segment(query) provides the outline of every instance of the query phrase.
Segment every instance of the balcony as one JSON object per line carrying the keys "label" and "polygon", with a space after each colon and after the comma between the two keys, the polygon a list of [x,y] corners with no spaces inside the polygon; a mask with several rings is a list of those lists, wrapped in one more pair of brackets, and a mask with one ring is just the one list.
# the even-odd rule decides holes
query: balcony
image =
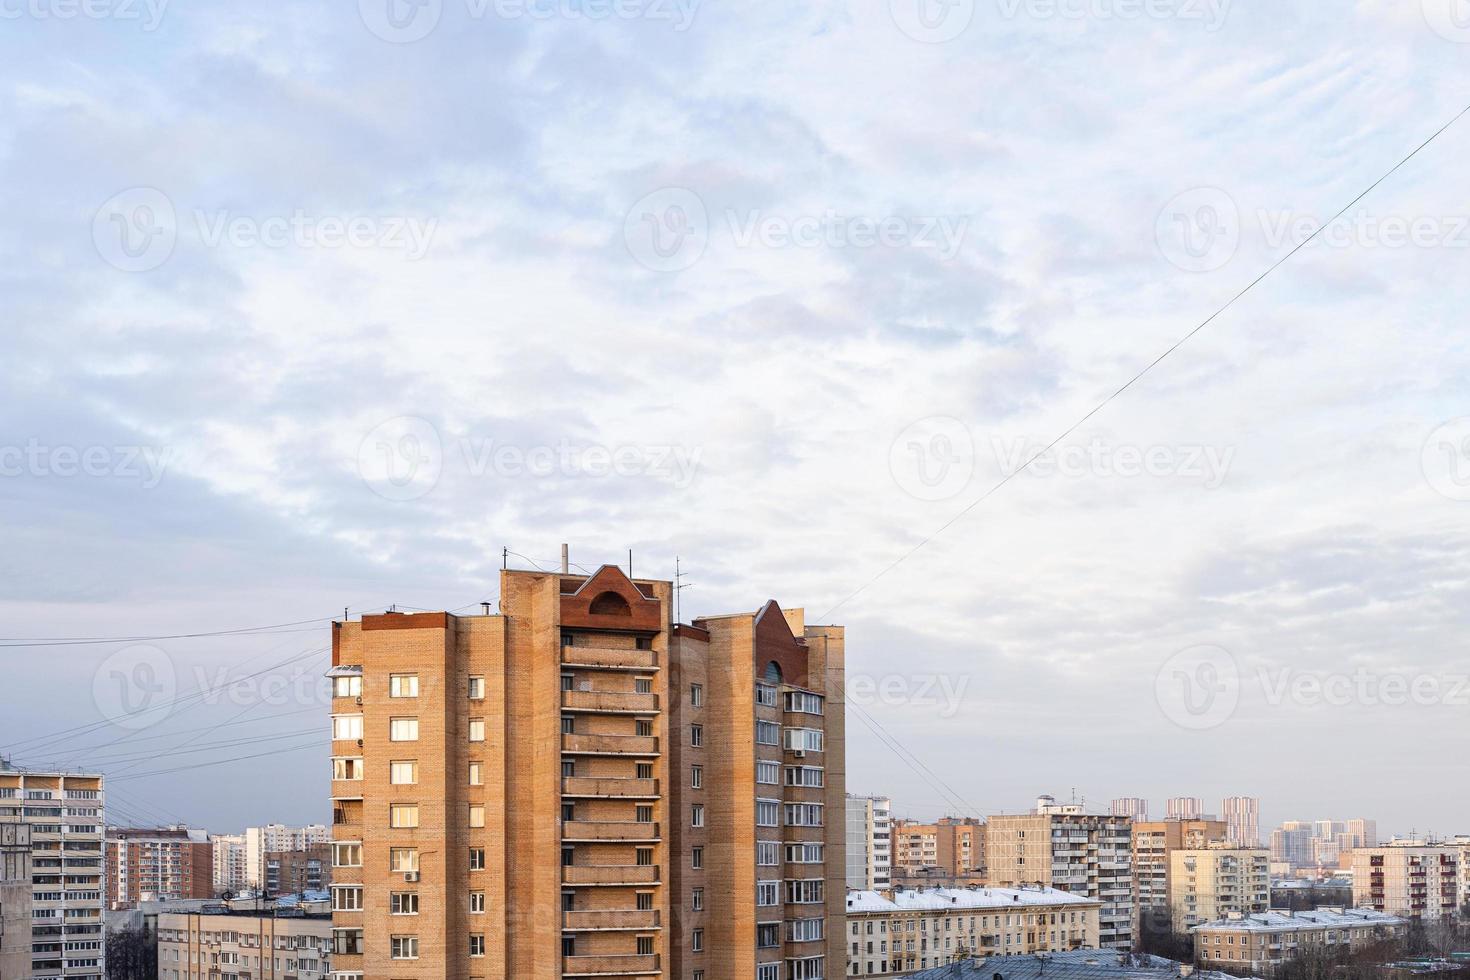
{"label": "balcony", "polygon": [[574,690],[562,692],[562,706],[565,711],[578,712],[614,713],[648,715],[659,711],[658,695],[649,693]]}
{"label": "balcony", "polygon": [[646,931],[660,928],[660,916],[657,910],[609,910],[567,911],[563,913],[563,931],[572,932],[615,931]]}
{"label": "balcony", "polygon": [[562,867],[563,875],[563,884],[570,886],[610,886],[655,885],[660,884],[659,869],[656,865],[601,866],[589,865],[566,865]]}
{"label": "balcony", "polygon": [[624,841],[651,842],[659,840],[659,824],[651,822],[619,821],[568,821],[563,824],[562,838],[564,842],[591,842]]}
{"label": "balcony", "polygon": [[569,976],[640,975],[657,975],[660,971],[660,961],[657,954],[650,955],[612,955],[570,956],[564,957],[563,974]]}
{"label": "balcony", "polygon": [[562,798],[592,798],[659,799],[658,780],[650,779],[599,777],[565,777],[563,781]]}
{"label": "balcony", "polygon": [[655,652],[650,650],[609,648],[586,646],[563,646],[561,663],[565,666],[611,670],[627,669],[652,671],[658,669]]}
{"label": "balcony", "polygon": [[624,755],[655,756],[659,754],[658,738],[654,736],[645,736],[570,734],[562,737],[562,749],[564,753],[591,755]]}

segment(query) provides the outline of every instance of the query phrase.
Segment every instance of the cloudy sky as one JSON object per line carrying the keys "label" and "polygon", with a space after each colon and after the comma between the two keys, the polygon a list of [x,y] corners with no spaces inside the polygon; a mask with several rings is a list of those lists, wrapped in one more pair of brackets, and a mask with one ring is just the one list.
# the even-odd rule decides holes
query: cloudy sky
{"label": "cloudy sky", "polygon": [[[903,815],[1019,810],[1042,791],[1103,804],[1117,796],[1260,795],[1265,819],[1370,816],[1387,831],[1465,832],[1470,606],[1470,352],[1463,326],[1470,281],[1469,117],[1452,126],[1316,239],[1120,396],[1090,412],[1466,108],[1470,10],[1459,0],[869,0],[769,3],[680,0],[446,0],[206,5],[140,0],[0,0],[0,320],[0,492],[6,529],[0,607],[8,687],[0,743],[20,763],[101,766],[119,822],[183,819],[215,829],[327,818],[325,701],[319,686],[331,617],[384,608],[464,608],[494,597],[503,546],[527,560],[626,561],[642,576],[688,570],[685,618],[778,600],[849,628],[850,788],[891,795]],[[105,640],[35,647],[36,637]]]}

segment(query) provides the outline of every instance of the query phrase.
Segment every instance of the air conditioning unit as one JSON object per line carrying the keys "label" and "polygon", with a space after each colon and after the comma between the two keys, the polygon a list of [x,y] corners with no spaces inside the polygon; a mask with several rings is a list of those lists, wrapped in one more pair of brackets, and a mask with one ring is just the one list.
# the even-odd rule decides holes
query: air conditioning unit
{"label": "air conditioning unit", "polygon": [[360,695],[355,698],[355,702],[357,706],[363,706],[363,699]]}
{"label": "air conditioning unit", "polygon": [[806,751],[803,749],[796,749],[791,753],[795,758],[802,759],[806,758]]}
{"label": "air conditioning unit", "polygon": [[582,681],[577,684],[580,692],[592,692],[592,683],[589,681]]}
{"label": "air conditioning unit", "polygon": [[403,878],[406,883],[418,883],[420,880],[420,872],[416,871],[404,872]]}

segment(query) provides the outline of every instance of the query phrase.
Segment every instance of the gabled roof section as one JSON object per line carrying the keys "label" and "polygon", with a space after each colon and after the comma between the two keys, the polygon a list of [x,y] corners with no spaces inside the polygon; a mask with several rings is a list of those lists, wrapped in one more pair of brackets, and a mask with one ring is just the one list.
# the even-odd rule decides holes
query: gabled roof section
{"label": "gabled roof section", "polygon": [[603,564],[573,592],[561,594],[561,624],[567,627],[644,632],[656,632],[664,629],[662,602],[648,597],[618,566]]}
{"label": "gabled roof section", "polygon": [[779,668],[782,679],[787,684],[803,687],[807,685],[808,665],[807,649],[804,641],[794,635],[785,615],[776,601],[772,598],[755,615],[754,623],[755,673],[757,677],[763,676],[767,665],[774,662]]}

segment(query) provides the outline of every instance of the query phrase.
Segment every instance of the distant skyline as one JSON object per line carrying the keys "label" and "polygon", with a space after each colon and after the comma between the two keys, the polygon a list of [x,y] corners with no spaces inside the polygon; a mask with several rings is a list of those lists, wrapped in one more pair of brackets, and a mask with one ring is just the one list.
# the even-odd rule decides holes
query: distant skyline
{"label": "distant skyline", "polygon": [[[115,809],[219,829],[328,820],[327,667],[331,617],[388,607],[475,611],[495,597],[503,547],[550,568],[566,541],[579,565],[633,561],[637,575],[684,576],[683,617],[754,609],[770,597],[847,628],[850,789],[892,795],[897,813],[1015,812],[1073,787],[1103,808],[1113,796],[1258,795],[1263,832],[1287,819],[1374,817],[1383,833],[1470,832],[1464,641],[1470,626],[1470,375],[1466,117],[1134,385],[1119,389],[1460,112],[1468,37],[1410,2],[1283,0],[1138,5],[1139,17],[1052,13],[1068,4],[948,4],[965,16],[926,27],[904,0],[657,5],[680,16],[518,17],[451,4],[407,34],[358,4],[159,5],[156,19],[16,17],[0,33],[0,315],[7,341],[0,367],[0,654],[6,685],[0,748],[23,764],[103,765]],[[125,716],[127,708],[198,693],[164,718]],[[16,646],[55,637],[109,641]]]}

